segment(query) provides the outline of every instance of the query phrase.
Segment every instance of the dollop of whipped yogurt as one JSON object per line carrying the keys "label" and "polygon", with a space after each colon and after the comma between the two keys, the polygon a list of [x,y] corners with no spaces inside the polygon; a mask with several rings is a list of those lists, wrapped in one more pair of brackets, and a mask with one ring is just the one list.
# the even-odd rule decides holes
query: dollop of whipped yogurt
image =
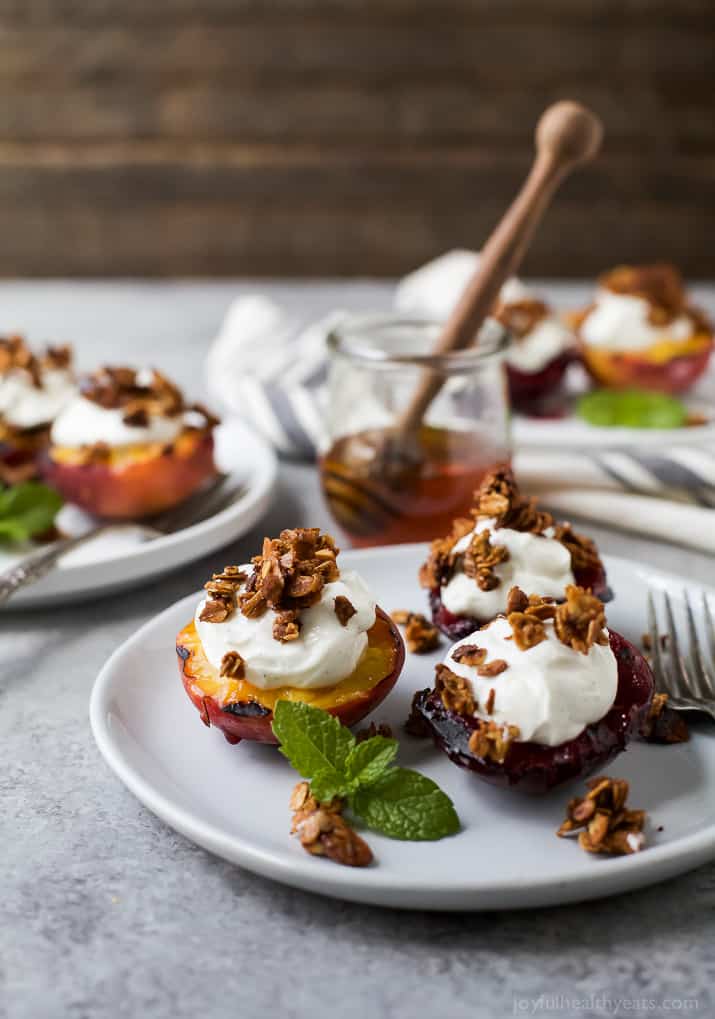
{"label": "dollop of whipped yogurt", "polygon": [[494,573],[501,583],[491,591],[481,591],[476,581],[458,569],[440,590],[441,600],[446,609],[454,615],[472,617],[479,620],[487,620],[506,611],[508,594],[511,587],[516,586],[527,592],[562,599],[566,585],[575,583],[570,554],[563,544],[554,538],[552,529],[547,529],[542,535],[505,528],[497,528],[493,519],[479,519],[473,530],[459,540],[452,551],[457,554],[466,550],[475,534],[489,529],[491,544],[507,547],[510,558],[494,567]]}
{"label": "dollop of whipped yogurt", "polygon": [[[478,707],[475,713],[478,717],[504,725],[518,725],[520,742],[530,741],[549,746],[556,746],[578,736],[586,726],[601,719],[614,704],[618,683],[617,661],[609,645],[593,644],[585,654],[576,651],[556,637],[553,620],[545,622],[546,639],[522,652],[512,638],[512,628],[505,617],[496,618],[486,629],[479,630],[453,645],[443,662],[454,673],[470,681],[479,706],[488,702],[491,689],[495,691],[491,715],[482,714]],[[480,677],[475,667],[454,661],[452,651],[464,644],[475,645],[487,651],[487,661],[502,659],[508,667],[496,677]]]}
{"label": "dollop of whipped yogurt", "polygon": [[[507,363],[518,370],[527,373],[536,373],[543,370],[547,365],[575,345],[574,332],[552,311],[538,320],[529,331],[515,339],[508,348],[506,355]],[[500,299],[507,309],[510,304],[539,300],[536,294],[516,278],[507,281],[500,294]]]}
{"label": "dollop of whipped yogurt", "polygon": [[105,408],[79,394],[54,420],[51,432],[51,441],[55,446],[78,447],[101,442],[113,447],[150,443],[168,443],[174,441],[185,427],[185,418],[182,413],[173,416],[151,415],[146,425],[131,425],[123,421],[123,408]]}
{"label": "dollop of whipped yogurt", "polygon": [[574,346],[573,332],[555,315],[551,314],[537,322],[533,329],[523,337],[513,342],[507,350],[506,359],[507,363],[518,370],[528,373],[536,373],[543,370],[550,363]]}
{"label": "dollop of whipped yogurt", "polygon": [[[298,639],[284,643],[274,639],[272,631],[276,613],[270,608],[259,618],[249,618],[237,610],[224,622],[212,623],[199,620],[205,599],[197,607],[195,625],[205,653],[211,664],[219,670],[224,654],[235,650],[244,660],[246,681],[259,688],[266,690],[289,686],[304,689],[316,689],[335,685],[350,675],[357,666],[368,645],[367,632],[376,620],[376,605],[363,579],[353,571],[341,571],[339,579],[324,585],[319,602],[300,613],[301,629]],[[335,599],[339,596],[347,597],[357,612],[342,626],[335,613]],[[250,574],[253,568],[249,565],[240,568]]]}
{"label": "dollop of whipped yogurt", "polygon": [[77,388],[71,372],[64,369],[49,369],[41,372],[39,385],[35,386],[29,373],[21,370],[12,369],[0,377],[0,416],[11,426],[18,429],[28,429],[50,424],[75,396]]}
{"label": "dollop of whipped yogurt", "polygon": [[642,350],[662,341],[684,341],[690,339],[696,332],[695,322],[688,314],[680,314],[665,326],[655,325],[648,320],[650,306],[648,301],[639,296],[616,293],[601,287],[596,294],[594,306],[581,324],[580,333],[584,341],[591,346],[615,351]]}

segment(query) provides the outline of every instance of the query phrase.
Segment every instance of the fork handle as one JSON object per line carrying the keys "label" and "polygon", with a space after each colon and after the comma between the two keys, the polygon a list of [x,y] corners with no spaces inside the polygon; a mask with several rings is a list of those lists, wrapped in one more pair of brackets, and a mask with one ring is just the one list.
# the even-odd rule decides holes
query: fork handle
{"label": "fork handle", "polygon": [[106,529],[106,524],[92,528],[81,535],[61,539],[45,549],[32,553],[0,574],[0,604],[7,602],[18,590],[36,583],[50,571],[64,554],[98,535],[102,531]]}

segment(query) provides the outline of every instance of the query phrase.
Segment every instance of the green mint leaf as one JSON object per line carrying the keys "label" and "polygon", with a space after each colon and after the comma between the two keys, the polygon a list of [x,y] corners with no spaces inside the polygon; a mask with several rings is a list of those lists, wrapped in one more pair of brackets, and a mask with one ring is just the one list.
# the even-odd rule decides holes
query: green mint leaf
{"label": "green mint leaf", "polygon": [[355,788],[370,786],[382,775],[395,759],[398,749],[398,741],[377,735],[355,745],[349,753],[346,763],[346,774],[353,781]]}
{"label": "green mint leaf", "polygon": [[340,776],[333,770],[318,772],[310,781],[311,794],[320,803],[328,802],[336,797],[345,797],[355,788],[354,784],[348,783],[344,776]]}
{"label": "green mint leaf", "polygon": [[620,427],[669,429],[682,427],[686,422],[686,410],[681,401],[667,394],[636,389],[618,390],[600,389],[587,394],[580,398],[576,408],[577,414],[590,424],[602,427]]}
{"label": "green mint leaf", "polygon": [[391,768],[368,787],[358,789],[350,798],[350,807],[365,823],[369,828],[379,831],[392,838],[404,840],[434,840],[457,833],[461,825],[451,800],[432,780],[416,772],[402,768]]}
{"label": "green mint leaf", "polygon": [[56,491],[41,483],[30,481],[0,491],[0,540],[17,542],[27,540],[33,536],[48,531],[54,523],[55,517],[62,505],[62,498]]}
{"label": "green mint leaf", "polygon": [[272,729],[280,744],[280,750],[302,777],[318,784],[320,794],[313,788],[317,799],[329,799],[337,795],[345,795],[352,790],[346,775],[346,760],[355,743],[355,736],[333,716],[326,712],[303,703],[279,700],[275,707]]}

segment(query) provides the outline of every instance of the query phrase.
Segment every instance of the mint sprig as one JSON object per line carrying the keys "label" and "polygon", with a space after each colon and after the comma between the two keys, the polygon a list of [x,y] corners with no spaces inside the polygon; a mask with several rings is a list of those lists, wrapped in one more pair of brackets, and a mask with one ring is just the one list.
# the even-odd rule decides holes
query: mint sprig
{"label": "mint sprig", "polygon": [[635,389],[619,390],[599,389],[580,397],[576,407],[577,414],[591,425],[603,427],[619,427],[669,429],[682,427],[686,423],[687,413],[684,404],[676,398],[667,394],[651,391]]}
{"label": "mint sprig", "polygon": [[274,710],[273,730],[280,744],[280,750],[302,777],[310,781],[313,795],[322,802],[337,797],[347,800],[347,807],[370,828],[397,840],[434,840],[457,833],[461,825],[451,800],[432,780],[414,771],[393,765],[398,749],[397,740],[375,736],[358,743],[353,734],[329,713],[303,703],[280,700]]}
{"label": "mint sprig", "polygon": [[28,481],[0,491],[0,542],[20,542],[28,540],[35,535],[44,533],[52,527],[56,515],[63,503],[61,496],[53,489],[39,482]]}

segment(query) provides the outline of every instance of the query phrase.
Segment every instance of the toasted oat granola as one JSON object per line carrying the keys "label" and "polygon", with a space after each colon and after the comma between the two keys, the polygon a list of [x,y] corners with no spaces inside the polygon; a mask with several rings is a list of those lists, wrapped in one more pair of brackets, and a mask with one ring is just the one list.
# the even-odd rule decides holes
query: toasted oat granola
{"label": "toasted oat granola", "polygon": [[476,701],[471,683],[463,677],[459,676],[443,664],[438,664],[436,668],[435,690],[439,695],[445,708],[458,714],[473,715],[476,709]]}
{"label": "toasted oat granola", "polygon": [[193,411],[203,418],[203,428],[212,428],[218,423],[217,419],[200,404],[186,404],[179,388],[157,370],[137,370],[127,367],[103,366],[83,379],[80,386],[83,397],[104,408],[121,410],[124,422],[131,426],[140,427],[146,425],[152,416],[175,417],[187,411]]}
{"label": "toasted oat granola", "polygon": [[521,300],[505,303],[500,303],[496,309],[495,316],[501,324],[505,326],[517,341],[524,338],[531,333],[535,326],[549,315],[549,309],[547,304],[540,300],[532,298],[526,298]]}
{"label": "toasted oat granola", "polygon": [[338,799],[325,803],[319,803],[313,796],[308,782],[302,781],[295,787],[290,799],[290,807],[294,812],[291,832],[298,834],[301,844],[305,850],[313,855],[324,856],[343,865],[358,867],[369,865],[373,857],[369,846],[347,823],[342,815],[343,803]]}
{"label": "toasted oat granola", "polygon": [[[492,720],[488,721],[479,720],[478,726],[471,733],[468,744],[470,750],[475,756],[501,764],[504,762],[510,746],[512,742],[519,739],[520,733],[518,726],[512,725],[501,725]],[[490,690],[490,700],[493,708],[493,701]]]}
{"label": "toasted oat granola", "polygon": [[72,354],[71,348],[67,345],[57,346],[48,346],[42,355],[37,355],[32,352],[21,335],[14,334],[0,337],[0,374],[5,374],[12,371],[27,373],[33,386],[39,389],[42,385],[42,372],[50,370],[65,370],[71,368]]}
{"label": "toasted oat granola", "polygon": [[625,807],[630,785],[626,780],[600,776],[585,782],[589,790],[585,797],[572,799],[567,806],[567,816],[557,832],[560,838],[579,830],[578,843],[588,853],[603,853],[617,855],[631,854],[642,849],[645,842],[643,831],[647,813],[643,810],[633,810]]}
{"label": "toasted oat granola", "polygon": [[522,652],[537,645],[546,639],[545,621],[554,617],[556,613],[556,606],[551,598],[547,598],[536,595],[527,596],[520,588],[514,587],[510,590],[507,602],[507,620],[512,630],[512,634],[516,645]]}
{"label": "toasted oat granola", "polygon": [[357,611],[348,598],[341,595],[335,597],[334,604],[334,608],[335,614],[342,626],[346,626],[350,619],[355,615]]}
{"label": "toasted oat granola", "polygon": [[672,744],[689,741],[690,735],[688,726],[682,714],[676,711],[668,705],[668,695],[663,693],[655,693],[643,731],[643,738],[648,742],[664,744]]}
{"label": "toasted oat granola", "polygon": [[566,589],[566,601],[556,607],[554,626],[557,635],[564,644],[583,654],[587,654],[591,646],[597,644],[605,646],[609,643],[608,635],[604,632],[606,623],[604,608],[602,602],[588,591],[575,585],[568,585]]}
{"label": "toasted oat granola", "polygon": [[426,654],[437,648],[440,644],[440,634],[438,628],[422,614],[410,612],[405,610],[396,610],[390,615],[394,622],[405,628],[405,639],[409,652],[417,654]]}
{"label": "toasted oat granola", "polygon": [[243,679],[245,676],[245,662],[241,655],[235,651],[229,651],[223,655],[220,666],[220,676],[235,679]]}
{"label": "toasted oat granola", "polygon": [[665,263],[657,263],[652,265],[638,266],[619,266],[604,274],[599,279],[599,286],[613,293],[638,297],[649,304],[649,320],[653,325],[662,326],[667,325],[686,310],[686,296],[681,275],[675,266]]}
{"label": "toasted oat granola", "polygon": [[474,535],[462,557],[462,569],[465,575],[475,580],[481,591],[490,591],[501,585],[500,578],[494,573],[496,566],[509,559],[509,552],[506,547],[492,544],[489,531],[485,529]]}
{"label": "toasted oat granola", "polygon": [[602,564],[594,542],[574,531],[569,523],[557,523],[551,514],[537,508],[536,501],[521,494],[512,472],[509,468],[500,468],[486,475],[475,495],[472,519],[462,518],[455,520],[449,535],[432,542],[427,560],[420,569],[420,585],[431,590],[446,585],[460,566],[467,575],[474,578],[482,590],[490,590],[498,586],[499,580],[494,571],[498,563],[508,560],[508,551],[504,546],[492,545],[490,532],[484,529],[475,535],[466,551],[455,553],[457,543],[474,529],[475,521],[486,519],[493,520],[495,529],[503,528],[543,535],[548,529],[551,536],[562,543],[571,556],[572,569],[597,568]]}
{"label": "toasted oat granola", "polygon": [[[321,533],[318,528],[285,529],[276,539],[264,538],[262,554],[253,558],[250,575],[235,566],[226,567],[221,574],[215,574],[205,586],[209,596],[200,616],[201,621],[224,622],[236,609],[249,618],[261,618],[269,608],[276,613],[272,632],[275,640],[284,643],[298,639],[300,635],[300,611],[319,602],[325,584],[338,579],[339,573],[336,561],[338,550],[332,537]],[[336,614],[340,611],[347,621],[355,611],[348,599],[336,597]]]}

